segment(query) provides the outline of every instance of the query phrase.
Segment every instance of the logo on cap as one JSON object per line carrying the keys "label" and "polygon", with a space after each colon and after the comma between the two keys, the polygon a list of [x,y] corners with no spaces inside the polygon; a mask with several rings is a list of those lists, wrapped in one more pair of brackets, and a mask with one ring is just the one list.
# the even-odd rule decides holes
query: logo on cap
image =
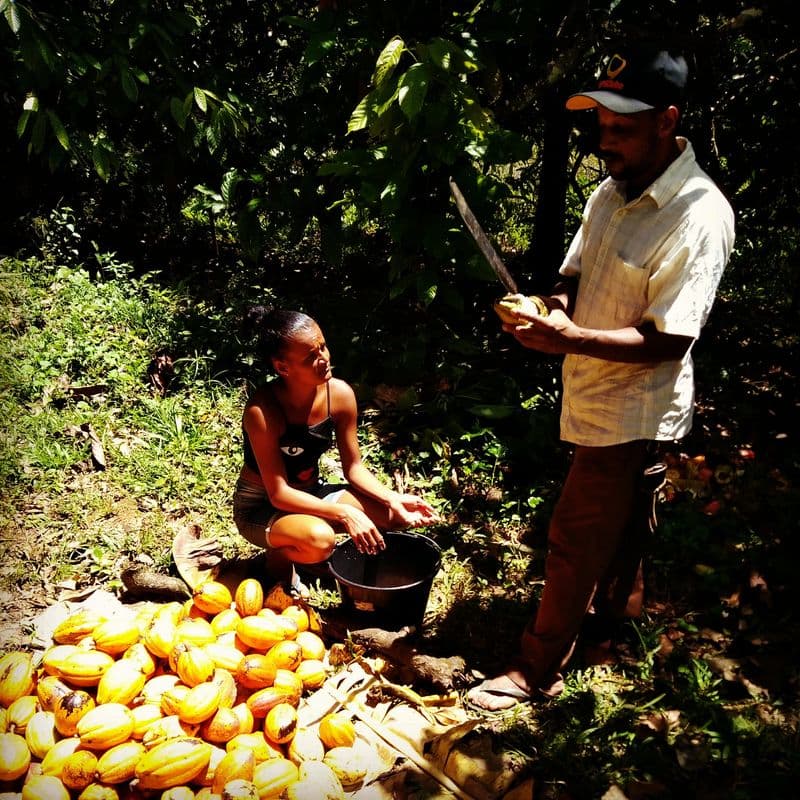
{"label": "logo on cap", "polygon": [[627,61],[622,56],[615,54],[610,60],[607,69],[607,76],[614,80],[627,65]]}

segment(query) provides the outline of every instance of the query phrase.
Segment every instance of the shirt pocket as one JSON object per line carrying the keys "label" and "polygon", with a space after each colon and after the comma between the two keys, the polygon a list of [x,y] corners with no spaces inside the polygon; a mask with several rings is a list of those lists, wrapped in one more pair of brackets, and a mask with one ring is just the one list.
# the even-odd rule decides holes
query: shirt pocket
{"label": "shirt pocket", "polygon": [[648,291],[649,269],[618,256],[611,261],[611,282],[609,286],[613,300],[613,328],[635,326],[641,323],[644,312],[648,306]]}

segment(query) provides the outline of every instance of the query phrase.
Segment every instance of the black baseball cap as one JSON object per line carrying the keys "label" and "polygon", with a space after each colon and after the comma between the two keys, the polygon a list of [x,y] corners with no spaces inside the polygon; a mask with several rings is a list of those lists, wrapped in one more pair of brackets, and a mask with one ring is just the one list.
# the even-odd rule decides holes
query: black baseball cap
{"label": "black baseball cap", "polygon": [[663,108],[671,105],[682,106],[689,71],[683,55],[673,54],[668,49],[646,46],[618,50],[605,62],[597,89],[571,95],[566,102],[567,110],[584,110],[601,106],[618,114],[631,114],[655,108]]}

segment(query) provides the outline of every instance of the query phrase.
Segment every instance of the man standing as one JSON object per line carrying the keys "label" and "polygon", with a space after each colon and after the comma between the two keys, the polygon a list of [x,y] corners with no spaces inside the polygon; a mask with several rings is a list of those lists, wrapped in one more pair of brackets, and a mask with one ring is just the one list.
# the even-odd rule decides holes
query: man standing
{"label": "man standing", "polygon": [[504,710],[537,694],[558,695],[563,685],[562,674],[583,628],[602,642],[620,619],[639,615],[642,605],[641,561],[647,525],[641,498],[643,472],[656,442],[680,440],[691,429],[694,401],[694,379],[691,349],[706,321],[734,242],[734,217],[729,203],[697,163],[690,141],[676,134],[688,75],[685,58],[661,47],[645,44],[618,51],[607,62],[597,89],[570,96],[565,106],[570,110],[593,110],[597,117],[599,155],[610,174],[589,197],[579,229],[560,268],[561,281],[546,300],[548,316],[521,311],[518,324],[502,325],[522,346],[545,353],[564,355],[561,438],[575,446],[572,462],[550,523],[544,587],[538,611],[523,633],[518,658],[501,674],[471,689],[467,696],[471,706],[488,711]]}

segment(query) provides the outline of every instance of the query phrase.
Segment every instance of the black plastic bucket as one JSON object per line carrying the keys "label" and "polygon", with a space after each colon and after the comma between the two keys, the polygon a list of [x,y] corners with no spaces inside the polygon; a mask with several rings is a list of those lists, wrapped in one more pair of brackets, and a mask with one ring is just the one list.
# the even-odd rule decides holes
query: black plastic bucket
{"label": "black plastic bucket", "polygon": [[441,551],[438,545],[425,535],[403,532],[386,532],[384,536],[386,548],[374,557],[359,553],[350,539],[338,545],[329,560],[329,568],[338,585],[344,610],[352,612],[366,626],[381,627],[388,630],[396,630],[405,626],[418,627],[423,620],[433,580],[440,567]]}

